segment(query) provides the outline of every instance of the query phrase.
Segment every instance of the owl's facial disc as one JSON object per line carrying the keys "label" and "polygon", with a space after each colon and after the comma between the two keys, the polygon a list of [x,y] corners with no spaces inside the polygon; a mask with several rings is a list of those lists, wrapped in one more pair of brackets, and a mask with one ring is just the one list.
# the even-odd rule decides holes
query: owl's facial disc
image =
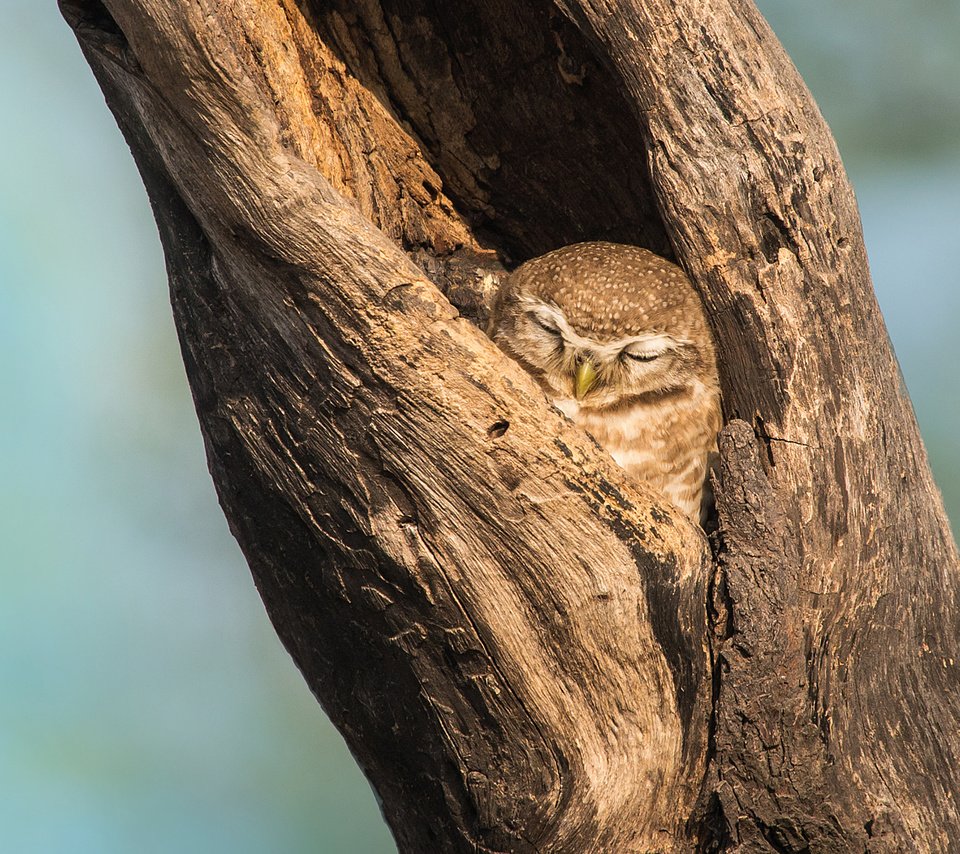
{"label": "owl's facial disc", "polygon": [[578,336],[574,343],[564,334],[562,346],[568,349],[572,355],[567,368],[570,372],[570,383],[575,399],[582,402],[586,397],[591,405],[609,405],[625,397],[653,390],[664,390],[676,384],[676,369],[689,343],[665,333],[647,333],[613,341],[601,342]]}
{"label": "owl's facial disc", "polygon": [[501,322],[501,328],[524,346],[518,350],[511,348],[537,376],[552,396],[576,399],[583,407],[602,409],[650,392],[664,392],[684,386],[690,359],[695,357],[696,351],[691,342],[664,331],[639,331],[613,339],[597,339],[573,327],[560,307],[523,294],[515,303],[507,323]]}

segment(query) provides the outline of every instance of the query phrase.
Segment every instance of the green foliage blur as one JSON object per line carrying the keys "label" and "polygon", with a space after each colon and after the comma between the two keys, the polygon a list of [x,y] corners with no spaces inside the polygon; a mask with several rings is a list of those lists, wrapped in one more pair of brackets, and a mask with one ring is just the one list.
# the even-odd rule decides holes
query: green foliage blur
{"label": "green foliage blur", "polygon": [[[247,570],[217,506],[177,348],[157,235],[132,159],[70,32],[50,2],[4,0],[5,26],[0,32],[0,107],[4,149],[0,164],[0,346],[4,403],[0,426],[0,851],[52,854],[149,852],[374,854],[395,851],[368,786],[270,629]],[[833,128],[860,200],[875,284],[951,517],[960,521],[960,384],[955,366],[960,364],[960,213],[960,5],[952,0],[847,0],[763,0],[761,6],[797,63]]]}

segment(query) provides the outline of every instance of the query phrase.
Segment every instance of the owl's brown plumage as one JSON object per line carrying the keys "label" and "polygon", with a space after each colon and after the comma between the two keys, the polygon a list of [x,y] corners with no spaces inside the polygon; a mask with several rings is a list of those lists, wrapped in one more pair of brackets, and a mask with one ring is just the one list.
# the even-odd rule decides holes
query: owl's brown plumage
{"label": "owl's brown plumage", "polygon": [[523,264],[503,281],[493,309],[490,332],[495,341],[534,376],[557,407],[586,430],[633,476],[648,483],[697,521],[705,510],[704,488],[721,421],[715,350],[700,299],[682,269],[643,248],[602,241],[566,246]]}

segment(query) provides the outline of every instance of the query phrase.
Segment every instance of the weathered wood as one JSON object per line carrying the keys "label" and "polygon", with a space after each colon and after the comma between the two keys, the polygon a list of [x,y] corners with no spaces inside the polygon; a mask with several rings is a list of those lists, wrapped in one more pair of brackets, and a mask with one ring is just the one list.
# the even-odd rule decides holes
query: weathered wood
{"label": "weathered wood", "polygon": [[591,34],[644,114],[652,176],[676,250],[703,289],[719,341],[727,413],[750,420],[766,446],[766,477],[776,512],[752,504],[762,492],[729,454],[723,472],[736,491],[720,488],[719,504],[725,533],[724,578],[735,636],[718,647],[720,690],[711,775],[731,838],[754,848],[762,841],[784,850],[949,849],[960,846],[960,678],[957,553],[871,287],[856,204],[830,136],[804,85],[762,18],[749,3],[654,2],[569,4],[571,14]]}
{"label": "weathered wood", "polygon": [[[855,204],[829,133],[783,51],[747,0],[576,2],[302,0],[175,3],[171,0],[60,0],[143,172],[164,242],[178,331],[218,493],[279,634],[382,798],[401,851],[950,850],[960,844],[957,556],[871,290]],[[719,562],[712,569],[701,533],[624,475],[596,446],[548,407],[534,384],[450,305],[429,279],[477,321],[499,266],[587,237],[635,242],[678,258],[700,286],[718,339],[727,415],[735,419],[721,441]]]}

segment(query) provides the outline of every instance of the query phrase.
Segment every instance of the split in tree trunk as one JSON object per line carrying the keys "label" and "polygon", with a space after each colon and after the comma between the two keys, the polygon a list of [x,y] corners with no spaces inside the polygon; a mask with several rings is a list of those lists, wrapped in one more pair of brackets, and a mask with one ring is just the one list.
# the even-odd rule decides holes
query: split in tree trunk
{"label": "split in tree trunk", "polygon": [[[376,789],[401,851],[948,851],[960,848],[960,718],[957,555],[871,289],[856,206],[830,135],[795,70],[749,0],[554,0],[237,1],[60,0],[140,166],[164,241],[178,332],[218,494],[279,634]],[[722,433],[717,561],[697,527],[622,472],[592,441],[550,408],[535,384],[478,331],[498,271],[543,251],[588,238],[642,244],[683,264],[702,292],[718,345],[728,426]]]}

